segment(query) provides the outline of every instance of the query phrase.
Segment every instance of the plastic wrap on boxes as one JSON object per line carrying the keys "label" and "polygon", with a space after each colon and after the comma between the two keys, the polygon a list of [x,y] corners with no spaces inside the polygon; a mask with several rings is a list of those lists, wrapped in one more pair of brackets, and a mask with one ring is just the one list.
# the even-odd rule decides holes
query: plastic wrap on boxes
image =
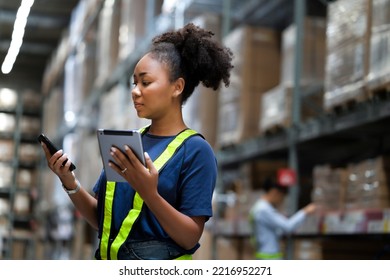
{"label": "plastic wrap on boxes", "polygon": [[12,132],[15,130],[16,126],[16,122],[15,115],[6,113],[0,113],[0,132]]}
{"label": "plastic wrap on boxes", "polygon": [[12,110],[16,109],[18,98],[17,92],[11,89],[7,88],[1,88],[0,91],[0,109],[5,110]]}
{"label": "plastic wrap on boxes", "polygon": [[[272,132],[273,130],[290,126],[292,122],[292,106],[294,91],[293,87],[287,87],[281,84],[263,93],[261,97],[260,106],[260,117],[258,123],[260,134],[264,134],[268,131]],[[323,96],[318,91],[317,94],[303,95],[299,97],[301,104],[299,113],[301,121],[306,121],[311,118],[315,117],[319,112],[318,108],[322,108]],[[301,92],[307,92],[311,86],[301,87]]]}
{"label": "plastic wrap on boxes", "polygon": [[[317,84],[323,84],[324,76],[325,52],[326,42],[325,44],[326,34],[326,21],[324,18],[306,17],[304,21],[303,40],[303,58],[302,62],[301,85]],[[293,86],[294,84],[296,37],[296,29],[295,25],[291,25],[285,29],[282,34],[282,60],[281,83],[287,86]]]}
{"label": "plastic wrap on boxes", "polygon": [[390,25],[390,0],[372,0],[372,30],[375,31],[384,27],[386,28],[386,26]]}
{"label": "plastic wrap on boxes", "polygon": [[390,23],[387,27],[379,30],[373,31],[370,41],[370,56],[369,71],[367,79],[368,88],[374,90],[381,87],[385,86],[390,83]]}
{"label": "plastic wrap on boxes", "polygon": [[371,4],[371,0],[338,0],[328,4],[328,19],[326,31],[327,37],[327,48],[329,52],[349,42],[359,40],[368,35],[370,30],[371,14],[370,10]]}
{"label": "plastic wrap on boxes", "polygon": [[366,45],[364,41],[357,41],[357,42],[346,45],[327,54],[325,72],[325,83],[324,106],[325,110],[328,110],[338,105],[348,102],[352,100],[360,102],[365,100],[367,96],[364,90],[364,81],[367,71],[366,67],[367,49]]}
{"label": "plastic wrap on boxes", "polygon": [[369,41],[371,32],[371,0],[358,0],[354,1],[344,0],[332,2],[328,7],[327,35],[326,39],[327,45],[327,51],[325,65],[325,84],[324,109],[327,111],[350,102],[359,102],[364,101],[368,98],[365,89],[365,82],[369,66],[370,45]]}
{"label": "plastic wrap on boxes", "polygon": [[386,87],[390,82],[390,10],[390,0],[372,0],[372,24],[370,44],[370,55],[369,72],[367,76],[367,84],[370,92]]}
{"label": "plastic wrap on boxes", "polygon": [[280,85],[266,92],[262,95],[261,108],[261,112],[260,125],[259,129],[262,132],[272,129],[275,127],[286,127],[290,125],[291,121],[290,109],[291,107],[291,96],[288,92],[284,86]]}

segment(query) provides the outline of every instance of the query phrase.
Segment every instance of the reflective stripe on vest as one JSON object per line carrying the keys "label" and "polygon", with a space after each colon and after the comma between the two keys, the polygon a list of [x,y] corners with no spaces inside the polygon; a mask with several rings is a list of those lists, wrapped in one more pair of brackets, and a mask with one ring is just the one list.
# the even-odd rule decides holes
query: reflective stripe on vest
{"label": "reflective stripe on vest", "polygon": [[[101,259],[109,259],[116,260],[119,249],[125,242],[130,233],[133,225],[137,219],[142,209],[144,201],[136,191],[133,201],[133,208],[129,211],[120,228],[119,232],[111,244],[110,242],[111,238],[110,236],[112,220],[112,209],[116,183],[107,181],[104,207],[103,226],[102,235],[100,243],[100,251]],[[198,134],[195,130],[187,129],[177,135],[160,155],[153,163],[158,172],[164,167],[169,160],[188,138]],[[183,255],[177,259],[191,259],[192,255]],[[145,131],[145,127],[139,131],[141,131],[141,132]]]}

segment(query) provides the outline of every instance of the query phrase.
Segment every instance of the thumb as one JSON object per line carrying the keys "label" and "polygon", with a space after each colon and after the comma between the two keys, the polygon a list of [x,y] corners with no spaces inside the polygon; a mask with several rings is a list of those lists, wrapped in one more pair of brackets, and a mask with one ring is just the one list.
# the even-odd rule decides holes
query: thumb
{"label": "thumb", "polygon": [[150,157],[148,153],[146,152],[144,152],[146,167],[149,171],[149,173],[154,174],[158,173],[158,172],[153,163],[153,162]]}

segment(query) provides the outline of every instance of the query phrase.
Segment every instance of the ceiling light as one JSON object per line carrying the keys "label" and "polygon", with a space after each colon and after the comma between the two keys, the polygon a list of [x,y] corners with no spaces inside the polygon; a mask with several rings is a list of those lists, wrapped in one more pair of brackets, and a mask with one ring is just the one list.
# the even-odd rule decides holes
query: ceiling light
{"label": "ceiling light", "polygon": [[21,4],[17,12],[13,30],[12,37],[9,49],[7,54],[2,65],[1,70],[5,75],[11,72],[14,63],[18,54],[23,41],[24,34],[28,16],[31,8],[35,0],[22,0]]}

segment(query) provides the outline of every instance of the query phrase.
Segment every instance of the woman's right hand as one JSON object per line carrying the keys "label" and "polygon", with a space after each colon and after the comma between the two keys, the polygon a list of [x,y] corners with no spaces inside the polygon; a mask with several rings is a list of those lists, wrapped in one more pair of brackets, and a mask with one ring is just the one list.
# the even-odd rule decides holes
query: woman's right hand
{"label": "woman's right hand", "polygon": [[309,204],[302,209],[304,210],[306,214],[310,214],[314,213],[317,209],[318,208],[316,204],[315,203],[311,203]]}

